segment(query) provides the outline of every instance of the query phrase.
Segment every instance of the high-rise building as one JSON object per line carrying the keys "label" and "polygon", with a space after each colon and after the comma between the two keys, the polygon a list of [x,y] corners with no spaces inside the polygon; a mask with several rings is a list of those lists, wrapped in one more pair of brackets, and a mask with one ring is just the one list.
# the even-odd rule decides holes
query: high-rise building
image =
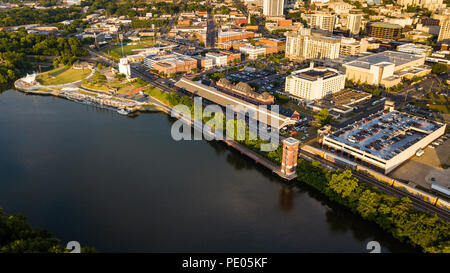
{"label": "high-rise building", "polygon": [[283,15],[284,4],[284,0],[264,0],[263,13],[266,16],[279,16]]}
{"label": "high-rise building", "polygon": [[350,13],[348,16],[348,29],[350,33],[351,34],[355,35],[359,34],[361,26],[362,14],[354,14]]}
{"label": "high-rise building", "polygon": [[367,25],[367,32],[369,37],[373,37],[386,39],[390,39],[395,40],[401,38],[402,30],[403,29],[400,25],[387,23],[385,22],[373,22]]}
{"label": "high-rise building", "polygon": [[333,32],[336,21],[336,17],[334,14],[322,13],[317,13],[315,14],[311,14],[311,27],[314,28],[318,28],[324,30],[325,30],[331,33]]}
{"label": "high-rise building", "polygon": [[440,42],[449,42],[450,38],[450,17],[448,17],[445,19],[440,21],[440,29],[438,39],[437,41]]}
{"label": "high-rise building", "polygon": [[302,69],[294,72],[290,75],[286,77],[285,86],[285,91],[291,96],[298,99],[310,101],[322,98],[326,96],[339,91],[343,89],[345,85],[345,75],[334,69],[323,67],[314,67],[312,65],[308,68]]}
{"label": "high-rise building", "polygon": [[290,32],[286,33],[286,49],[285,53],[286,57],[292,60],[299,60],[299,61],[312,58],[320,58],[335,59],[339,57],[340,43],[340,39],[328,37],[320,36],[312,36],[310,29],[301,29],[297,32]]}
{"label": "high-rise building", "polygon": [[283,152],[281,168],[281,172],[288,176],[295,174],[296,172],[297,163],[298,155],[299,140],[298,140],[294,138],[290,137],[283,140]]}

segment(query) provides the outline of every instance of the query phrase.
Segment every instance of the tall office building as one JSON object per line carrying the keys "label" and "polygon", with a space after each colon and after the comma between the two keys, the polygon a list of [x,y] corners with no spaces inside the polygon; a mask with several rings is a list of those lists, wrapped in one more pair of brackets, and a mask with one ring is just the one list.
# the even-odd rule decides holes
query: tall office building
{"label": "tall office building", "polygon": [[336,21],[336,18],[334,14],[322,13],[311,14],[311,27],[320,29],[325,30],[331,33],[333,32]]}
{"label": "tall office building", "polygon": [[450,17],[448,17],[445,19],[440,21],[440,29],[438,39],[437,41],[440,42],[449,42],[450,40]]}
{"label": "tall office building", "polygon": [[299,140],[298,140],[294,138],[290,137],[283,140],[283,152],[281,168],[281,172],[288,176],[293,175],[296,173],[297,162],[298,156]]}
{"label": "tall office building", "polygon": [[266,16],[279,16],[283,15],[284,4],[284,0],[264,0],[263,13]]}
{"label": "tall office building", "polygon": [[362,14],[352,13],[351,12],[348,16],[348,29],[350,33],[351,34],[355,35],[359,34],[361,26]]}
{"label": "tall office building", "polygon": [[310,30],[311,29],[301,29],[297,32],[290,32],[286,33],[286,48],[285,53],[286,57],[292,60],[296,60],[301,61],[307,59],[316,58],[325,59],[335,59],[339,57],[340,45],[340,39],[322,36],[312,36]]}

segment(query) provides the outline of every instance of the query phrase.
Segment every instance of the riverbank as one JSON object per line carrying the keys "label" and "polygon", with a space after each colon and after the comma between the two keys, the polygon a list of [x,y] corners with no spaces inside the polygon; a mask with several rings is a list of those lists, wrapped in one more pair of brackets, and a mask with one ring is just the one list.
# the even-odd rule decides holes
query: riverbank
{"label": "riverbank", "polygon": [[[406,240],[411,244],[415,246],[420,246],[425,252],[450,252],[450,226],[448,222],[441,221],[434,215],[414,209],[409,198],[400,200],[399,198],[382,193],[377,190],[373,190],[370,186],[352,177],[351,173],[342,176],[339,170],[334,172],[330,172],[324,168],[320,173],[324,178],[314,176],[299,180],[304,182],[308,181],[332,200],[349,208],[352,212],[357,213],[367,220],[377,223],[383,230],[387,231],[400,240]],[[168,105],[157,99],[156,100],[164,106],[167,113],[171,113],[172,107],[180,102],[181,98],[176,94],[171,94]],[[245,148],[245,154],[259,163],[252,155],[255,154],[254,149],[258,147],[258,142],[254,146],[245,142],[241,145]],[[302,169],[300,165],[296,175],[300,177],[309,173],[311,168]],[[282,155],[278,153],[270,156],[272,161]],[[262,157],[269,157],[270,153],[263,153]],[[190,125],[194,124],[191,119],[186,120]],[[402,213],[395,213],[394,210],[400,210]],[[310,165],[313,167],[319,167],[321,166]]]}
{"label": "riverbank", "polygon": [[125,118],[111,111],[54,97],[29,95],[16,91],[7,91],[0,95],[0,128],[9,128],[0,135],[0,163],[4,168],[0,185],[1,205],[9,215],[23,213],[32,226],[49,230],[64,243],[75,240],[83,246],[93,246],[100,252],[166,252],[195,252],[324,253],[367,253],[366,245],[370,241],[379,241],[383,252],[414,252],[413,248],[400,242],[376,226],[331,201],[308,185],[301,183],[288,183],[262,166],[221,142],[201,140],[197,141],[176,141],[171,138],[170,130],[176,120],[162,113],[148,113],[132,118]]}
{"label": "riverbank", "polygon": [[159,109],[146,100],[137,101],[107,94],[93,90],[88,89],[81,86],[81,80],[76,82],[59,85],[41,85],[36,82],[30,84],[24,81],[24,77],[15,81],[14,85],[16,89],[27,94],[40,95],[48,96],[49,95],[58,97],[77,102],[97,106],[95,107],[106,108],[115,111],[124,111],[128,114],[150,111],[158,111]]}

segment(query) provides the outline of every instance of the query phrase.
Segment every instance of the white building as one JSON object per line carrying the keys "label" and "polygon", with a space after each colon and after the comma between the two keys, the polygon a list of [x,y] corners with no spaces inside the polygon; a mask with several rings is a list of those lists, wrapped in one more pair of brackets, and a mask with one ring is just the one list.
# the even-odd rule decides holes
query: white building
{"label": "white building", "polygon": [[359,34],[361,26],[362,14],[349,14],[348,17],[348,29],[350,33],[351,34],[355,35]]}
{"label": "white building", "polygon": [[65,0],[64,2],[68,5],[79,5],[81,4],[81,0]]}
{"label": "white building", "polygon": [[333,32],[336,22],[336,16],[333,14],[321,13],[317,13],[315,14],[311,14],[311,27],[320,29],[325,30],[331,33]]}
{"label": "white building", "polygon": [[415,155],[417,151],[421,150],[445,133],[446,125],[441,123],[414,116],[401,112],[390,109],[388,112],[382,111],[374,113],[363,119],[325,136],[323,142],[324,147],[332,148],[339,154],[364,161],[375,167],[380,169],[386,174],[390,172]]}
{"label": "white building", "polygon": [[226,66],[227,64],[227,55],[211,52],[206,54],[205,53],[205,57],[208,57],[212,59],[213,61],[213,65],[216,66]]}
{"label": "white building", "polygon": [[263,7],[263,14],[266,16],[279,16],[283,15],[284,4],[284,0],[264,0]]}
{"label": "white building", "polygon": [[286,77],[285,87],[285,91],[294,98],[300,99],[308,101],[320,99],[327,95],[340,91],[345,87],[345,75],[334,69],[323,67],[314,68],[312,62],[310,67],[300,70],[294,72],[290,75]]}
{"label": "white building", "polygon": [[292,60],[301,60],[314,58],[323,59],[334,59],[339,58],[340,46],[340,39],[322,36],[311,36],[311,29],[302,29],[297,32],[291,32],[285,33],[286,37],[286,48],[285,53],[286,57]]}
{"label": "white building", "polygon": [[421,55],[422,56],[426,56],[430,55],[432,51],[432,47],[430,46],[423,45],[419,44],[407,43],[408,44],[404,44],[397,47],[397,51]]}
{"label": "white building", "polygon": [[245,53],[243,54],[248,54],[249,59],[253,60],[257,59],[260,55],[264,56],[266,52],[266,47],[262,46],[254,46],[250,44],[246,44],[248,45],[242,46],[239,49],[239,51]]}
{"label": "white building", "polygon": [[440,21],[440,30],[439,35],[437,41],[440,42],[449,42],[450,40],[450,16],[448,16],[448,17]]}
{"label": "white building", "polygon": [[124,74],[128,79],[131,75],[130,65],[127,58],[121,58],[119,62],[119,73]]}

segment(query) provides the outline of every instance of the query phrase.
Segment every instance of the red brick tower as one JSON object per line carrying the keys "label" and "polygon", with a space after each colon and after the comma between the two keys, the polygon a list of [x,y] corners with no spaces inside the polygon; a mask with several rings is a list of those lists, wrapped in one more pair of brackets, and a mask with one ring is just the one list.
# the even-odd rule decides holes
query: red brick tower
{"label": "red brick tower", "polygon": [[290,137],[291,138],[284,139],[283,142],[283,152],[281,168],[281,172],[288,176],[293,174],[296,172],[298,153],[299,142],[297,139]]}

